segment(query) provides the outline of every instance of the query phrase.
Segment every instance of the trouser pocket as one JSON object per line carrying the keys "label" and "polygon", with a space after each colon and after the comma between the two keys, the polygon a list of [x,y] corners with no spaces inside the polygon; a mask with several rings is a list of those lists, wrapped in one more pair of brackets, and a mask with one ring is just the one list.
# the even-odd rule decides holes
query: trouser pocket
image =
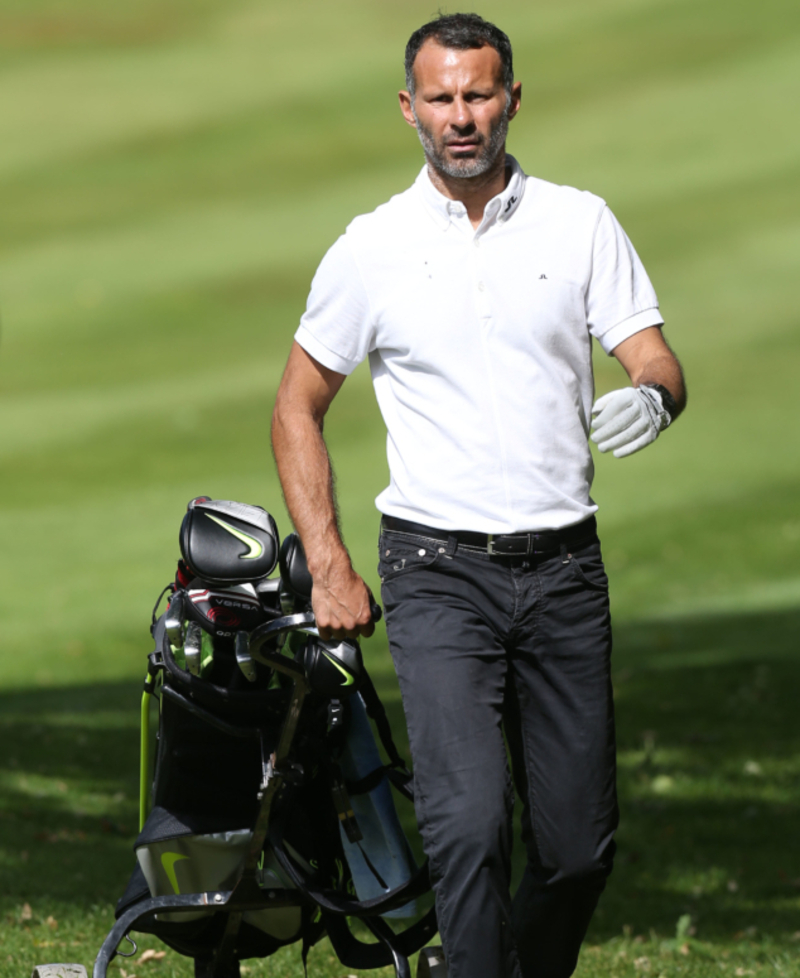
{"label": "trouser pocket", "polygon": [[383,584],[397,577],[415,570],[431,567],[438,562],[445,548],[440,542],[423,538],[417,538],[391,531],[382,531],[379,542],[379,556],[378,571]]}
{"label": "trouser pocket", "polygon": [[574,552],[567,552],[562,559],[568,561],[574,578],[580,583],[591,590],[608,593],[609,585],[602,558],[599,543],[590,545]]}

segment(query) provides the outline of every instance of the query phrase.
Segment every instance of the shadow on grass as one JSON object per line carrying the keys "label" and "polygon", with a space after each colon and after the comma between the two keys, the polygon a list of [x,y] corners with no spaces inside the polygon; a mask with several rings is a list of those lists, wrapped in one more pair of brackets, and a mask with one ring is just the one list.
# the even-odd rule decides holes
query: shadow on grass
{"label": "shadow on grass", "polygon": [[621,624],[615,627],[615,672],[621,816],[616,867],[592,927],[591,936],[603,940],[630,926],[634,933],[673,936],[678,917],[690,913],[701,939],[728,940],[737,934],[788,937],[800,928],[800,843],[797,837],[800,737],[798,716],[800,609],[769,612],[701,616]]}
{"label": "shadow on grass", "polygon": [[[800,726],[797,722],[800,661],[794,654],[800,632],[800,610],[769,613],[735,614],[617,624],[615,666],[622,818],[617,866],[589,933],[592,940],[605,940],[629,927],[636,933],[673,936],[678,917],[690,913],[702,940],[726,939],[752,928],[780,939],[800,928],[800,847],[796,832],[800,775]],[[139,681],[0,694],[3,746],[1,819],[4,855],[0,867],[0,906],[18,906],[24,901],[69,900],[86,906],[111,903],[120,895],[133,864],[131,844],[136,834],[137,810]],[[396,684],[379,670],[378,684],[401,750],[406,752],[405,729]],[[408,810],[402,817],[410,829],[414,816]],[[521,846],[516,847],[517,870],[522,858]]]}
{"label": "shadow on grass", "polygon": [[0,733],[2,740],[0,819],[4,855],[0,867],[0,906],[13,907],[46,899],[91,905],[117,899],[133,866],[131,844],[138,826],[139,681],[21,691],[0,695]]}

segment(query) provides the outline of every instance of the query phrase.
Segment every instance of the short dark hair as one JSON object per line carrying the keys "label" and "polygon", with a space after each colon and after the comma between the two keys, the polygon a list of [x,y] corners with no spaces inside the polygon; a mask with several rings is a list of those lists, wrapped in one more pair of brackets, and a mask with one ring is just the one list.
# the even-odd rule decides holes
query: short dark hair
{"label": "short dark hair", "polygon": [[513,70],[512,48],[508,36],[496,26],[474,13],[457,13],[453,14],[441,14],[434,20],[422,26],[411,35],[405,50],[405,65],[406,85],[409,92],[413,97],[415,89],[415,82],[413,69],[417,54],[426,40],[432,39],[443,47],[463,50],[480,48],[487,45],[495,49],[500,56],[502,68],[502,81],[506,91],[510,94],[514,79]]}

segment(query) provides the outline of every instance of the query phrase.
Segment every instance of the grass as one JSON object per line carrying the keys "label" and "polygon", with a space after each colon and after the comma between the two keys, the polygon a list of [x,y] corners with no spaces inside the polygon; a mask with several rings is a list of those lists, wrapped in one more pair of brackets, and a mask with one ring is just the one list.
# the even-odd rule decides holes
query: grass
{"label": "grass", "polygon": [[[87,0],[0,0],[0,462],[0,622],[0,725],[0,977],[22,974],[44,959],[92,962],[130,868],[136,823],[138,701],[151,604],[173,570],[182,508],[197,493],[264,503],[289,530],[266,439],[272,399],[316,263],[349,220],[410,183],[421,164],[418,146],[393,107],[404,39],[432,12],[428,4],[257,0],[149,0],[122,6]],[[800,974],[800,855],[794,829],[798,813],[797,638],[800,621],[800,444],[793,421],[800,356],[795,287],[800,247],[800,136],[794,121],[800,89],[800,10],[784,0],[540,0],[535,4],[499,0],[483,12],[510,32],[525,98],[509,146],[530,173],[597,192],[608,199],[646,263],[690,383],[690,411],[654,448],[626,461],[598,458],[595,492],[612,585],[622,813],[617,866],[582,953],[578,976]],[[327,426],[347,540],[358,566],[376,586],[373,499],[385,484],[384,433],[364,369],[341,390]],[[382,632],[364,648],[399,732],[403,718]],[[189,963],[170,952],[162,959],[118,961],[128,977],[190,975]],[[251,975],[302,975],[297,947],[249,966]],[[344,978],[326,942],[311,952],[312,974]],[[622,383],[616,363],[597,356],[597,386],[602,392]]]}
{"label": "grass", "polygon": [[[710,614],[618,624],[615,677],[619,722],[620,790],[623,816],[615,874],[597,912],[581,964],[581,975],[654,973],[708,975],[740,968],[758,974],[796,974],[800,877],[800,844],[793,829],[798,813],[797,786],[800,775],[800,734],[794,722],[800,669],[794,656],[800,613],[792,611]],[[18,972],[46,957],[90,961],[110,922],[109,909],[121,892],[131,868],[130,842],[136,826],[137,682],[120,681],[6,694],[2,704],[3,743],[16,745],[6,758],[1,819],[5,844],[0,876],[4,915],[4,948]],[[299,975],[296,947],[266,961],[248,963],[253,975]],[[147,975],[190,975],[189,964],[170,951],[165,960],[146,963]],[[401,706],[387,670],[377,670],[395,729],[402,729]],[[313,973],[339,975],[324,944],[312,953]],[[159,947],[148,937],[141,948]]]}

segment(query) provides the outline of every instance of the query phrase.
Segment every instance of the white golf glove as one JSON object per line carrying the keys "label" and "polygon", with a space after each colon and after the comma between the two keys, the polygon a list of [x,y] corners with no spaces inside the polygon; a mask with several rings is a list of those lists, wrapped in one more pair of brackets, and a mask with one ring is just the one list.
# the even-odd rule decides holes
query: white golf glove
{"label": "white golf glove", "polygon": [[670,424],[672,419],[664,405],[661,393],[653,387],[643,386],[638,388],[628,387],[610,392],[598,399],[592,409],[592,439],[597,445],[600,452],[612,451],[615,457],[620,458],[633,454],[654,441],[660,432]]}

